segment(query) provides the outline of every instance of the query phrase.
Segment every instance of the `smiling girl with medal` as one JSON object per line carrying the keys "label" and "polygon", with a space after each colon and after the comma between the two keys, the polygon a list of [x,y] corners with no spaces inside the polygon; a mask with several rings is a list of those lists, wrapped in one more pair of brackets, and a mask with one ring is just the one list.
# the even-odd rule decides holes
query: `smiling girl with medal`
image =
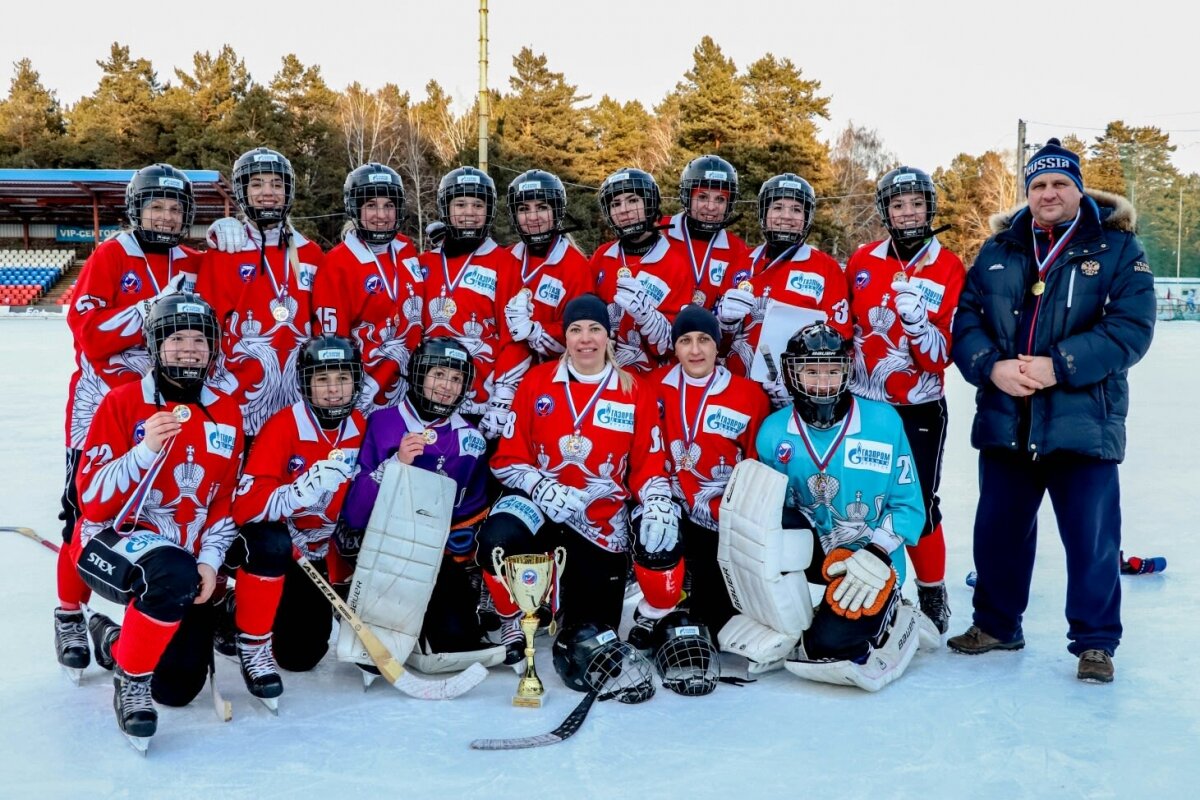
{"label": "smiling girl with medal", "polygon": [[296,352],[312,333],[312,284],[324,257],[320,248],[293,228],[287,215],[295,201],[295,175],[289,161],[278,152],[262,147],[246,152],[235,161],[232,181],[234,194],[245,221],[228,218],[215,221],[208,231],[209,245],[197,283],[197,291],[211,303],[223,327],[222,351],[214,381],[219,391],[236,399],[242,408],[247,436],[254,436],[270,416],[300,399],[294,370]]}
{"label": "smiling girl with medal", "polygon": [[519,659],[516,643],[518,611],[491,565],[491,550],[499,545],[507,556],[549,552],[561,544],[568,552],[558,599],[568,622],[596,622],[617,626],[621,615],[631,534],[642,537],[651,553],[670,549],[678,537],[678,509],[672,502],[664,465],[665,455],[653,385],[617,367],[610,337],[608,307],[597,297],[588,293],[570,302],[564,312],[566,351],[559,361],[535,366],[522,382],[514,404],[515,423],[512,435],[502,439],[492,460],[492,470],[506,490],[480,531],[480,563],[497,610],[505,621],[503,638],[513,662]]}
{"label": "smiling girl with medal", "polygon": [[950,612],[944,579],[946,559],[938,492],[948,416],[944,390],[944,374],[950,363],[951,324],[966,275],[960,258],[942,246],[931,228],[937,208],[937,191],[928,173],[909,167],[900,167],[884,175],[877,186],[876,207],[890,237],[859,248],[848,261],[846,273],[850,280],[851,309],[856,333],[856,366],[850,389],[856,395],[893,404],[903,421],[914,456],[926,510],[926,521],[919,544],[908,551],[915,571],[920,607],[941,632],[946,633]]}
{"label": "smiling girl with medal", "polygon": [[[330,539],[356,465],[367,422],[355,405],[364,376],[358,348],[345,336],[321,335],[305,343],[299,354],[298,384],[303,399],[276,413],[264,426],[252,444],[233,507],[234,519],[246,540],[274,541],[276,548],[288,553],[294,547],[334,582],[348,578],[350,571],[331,551]],[[277,663],[288,671],[307,671],[317,665],[326,652],[332,627],[327,600],[290,557],[269,572],[252,560],[237,573],[235,614],[239,639],[271,641]],[[253,616],[242,612],[248,598],[261,612]]]}
{"label": "smiling girl with medal", "polygon": [[718,632],[735,612],[716,562],[719,508],[728,479],[737,463],[746,458],[756,458],[755,437],[771,406],[759,384],[734,374],[716,363],[720,329],[712,312],[691,304],[677,315],[672,331],[677,365],[665,367],[654,376],[661,401],[663,434],[669,456],[673,497],[684,509],[680,524],[680,540],[676,547],[652,555],[634,542],[635,573],[644,595],[634,614],[634,626],[629,635],[630,643],[641,649],[649,645],[652,622],[667,615],[677,605],[685,571],[690,578],[689,607],[712,632]]}
{"label": "smiling girl with medal", "polygon": [[[195,206],[191,182],[184,173],[167,164],[153,164],[135,172],[126,188],[126,214],[130,227],[99,245],[84,264],[66,317],[74,340],[75,366],[69,385],[65,427],[67,454],[61,518],[63,543],[71,544],[79,513],[76,481],[83,444],[102,398],[113,388],[139,380],[150,368],[142,326],[150,302],[195,284],[200,258],[198,252],[180,243],[191,225]],[[81,607],[91,593],[75,571],[70,547],[60,548],[57,582],[59,605],[55,612],[55,641],[59,662],[68,670],[79,670],[91,663]]]}
{"label": "smiling girl with medal", "polygon": [[352,338],[362,353],[364,372],[363,390],[359,395],[358,408],[368,415],[379,408],[397,405],[406,389],[405,373],[411,350],[420,342],[424,279],[413,242],[399,231],[405,216],[405,192],[399,173],[387,166],[372,162],[358,167],[346,176],[343,198],[347,220],[343,241],[328,253],[315,281],[316,318],[323,332]]}

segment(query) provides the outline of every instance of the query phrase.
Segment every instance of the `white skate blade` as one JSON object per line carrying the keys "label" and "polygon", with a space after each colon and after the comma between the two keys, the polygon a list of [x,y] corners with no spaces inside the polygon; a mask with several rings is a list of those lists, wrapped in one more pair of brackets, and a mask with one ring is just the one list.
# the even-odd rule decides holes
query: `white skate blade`
{"label": "white skate blade", "polygon": [[84,668],[73,668],[60,665],[61,668],[66,676],[76,687],[80,686]]}
{"label": "white skate blade", "polygon": [[271,698],[254,697],[254,699],[261,703],[273,716],[278,716],[279,697]]}
{"label": "white skate blade", "polygon": [[747,675],[759,675],[783,669],[785,660],[781,658],[765,662],[759,662],[748,659]]}
{"label": "white skate blade", "polygon": [[359,671],[362,683],[362,689],[365,693],[376,680],[380,678],[381,674],[370,672],[360,668]]}
{"label": "white skate blade", "polygon": [[152,737],[139,737],[130,735],[123,732],[123,734],[132,748],[145,758]]}
{"label": "white skate blade", "polygon": [[514,664],[509,665],[518,676],[523,676],[525,672],[526,666],[526,662],[524,659]]}

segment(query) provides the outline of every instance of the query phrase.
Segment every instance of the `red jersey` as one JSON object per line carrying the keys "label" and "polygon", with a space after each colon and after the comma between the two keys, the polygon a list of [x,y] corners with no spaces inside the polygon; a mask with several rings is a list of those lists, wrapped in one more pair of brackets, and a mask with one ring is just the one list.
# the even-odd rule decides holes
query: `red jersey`
{"label": "red jersey", "polygon": [[563,236],[558,236],[544,258],[530,253],[525,242],[519,242],[510,248],[510,252],[519,265],[520,285],[532,292],[533,313],[532,320],[541,325],[544,335],[536,341],[526,343],[538,363],[559,356],[565,349],[562,319],[564,308],[572,299],[595,290],[590,266],[586,257]]}
{"label": "red jersey", "polygon": [[[618,240],[601,245],[591,259],[591,270],[597,281],[597,295],[608,304],[618,365],[647,374],[669,360],[673,352],[670,327],[679,311],[692,301],[696,288],[690,265],[680,251],[671,248],[666,238],[660,236],[651,249],[642,256],[625,255]],[[615,300],[620,269],[629,269],[632,276],[638,280],[656,307],[656,318],[640,328]]]}
{"label": "red jersey", "polygon": [[751,380],[731,374],[725,367],[717,366],[710,378],[696,379],[688,377],[680,365],[663,368],[656,376],[662,411],[663,431],[671,459],[670,475],[674,497],[682,502],[690,521],[713,531],[718,530],[718,512],[722,496],[734,466],[744,458],[756,458],[755,441],[759,427],[771,410],[768,398],[759,385]]}
{"label": "red jersey", "polygon": [[568,524],[600,547],[613,552],[624,552],[629,545],[626,501],[632,497],[639,501],[650,495],[668,496],[670,491],[666,475],[666,460],[658,419],[656,393],[647,378],[635,378],[630,391],[621,390],[619,374],[614,370],[604,380],[589,384],[574,377],[563,361],[539,365],[530,370],[521,382],[514,401],[515,429],[514,436],[501,439],[490,466],[503,485],[529,493],[544,476],[586,491],[591,501],[582,519],[571,519]]}
{"label": "red jersey", "polygon": [[895,309],[893,282],[906,265],[898,259],[887,240],[864,245],[853,254],[847,265],[855,338],[855,362],[850,385],[851,391],[865,398],[901,405],[934,401],[944,396],[944,372],[950,364],[951,326],[965,279],[965,270],[961,260],[934,237],[926,253],[908,272],[908,282],[917,288],[926,304],[928,324],[920,326],[921,330],[907,331]]}
{"label": "red jersey", "polygon": [[672,249],[677,251],[690,266],[693,282],[696,286],[691,302],[711,310],[727,286],[733,266],[743,262],[750,249],[740,237],[724,229],[720,230],[708,241],[692,237],[686,226],[684,213],[680,212],[669,219],[670,228],[664,232]]}
{"label": "red jersey", "polygon": [[319,247],[297,232],[292,233],[295,255],[278,247],[278,229],[269,230],[265,249],[260,247],[259,232],[247,225],[248,241],[241,252],[230,254],[215,250],[206,250],[196,290],[213,308],[222,327],[222,347],[212,382],[218,391],[236,400],[241,408],[247,435],[255,435],[270,416],[300,399],[297,378],[299,348],[312,334],[312,287],[324,255]]}
{"label": "red jersey", "polygon": [[[197,555],[197,560],[219,570],[236,531],[230,508],[243,452],[242,421],[236,404],[204,388],[200,403],[186,404],[191,413],[179,434],[168,440],[160,454],[153,453],[143,442],[145,421],[156,412],[170,410],[181,404],[161,400],[151,375],[138,382],[117,387],[105,397],[89,430],[77,482],[81,513],[79,529],[82,544],[106,527],[115,526],[127,502],[134,500],[132,513],[124,521],[125,526],[152,531]],[[134,495],[145,489],[139,511]]]}
{"label": "red jersey", "polygon": [[743,320],[742,329],[734,338],[726,365],[734,374],[748,376],[759,341],[762,322],[771,303],[783,303],[795,307],[823,311],[828,324],[848,339],[852,332],[845,274],[834,258],[804,243],[787,260],[767,262],[765,245],[760,245],[744,257],[731,272],[726,290],[750,280],[758,302],[756,309]]}
{"label": "red jersey", "polygon": [[512,342],[504,313],[505,304],[520,290],[519,266],[509,252],[488,237],[476,250],[464,255],[446,257],[441,247],[421,254],[419,260],[425,275],[423,321],[423,337],[451,336],[472,354],[476,373],[473,389],[460,409],[460,413],[478,415],[485,412],[493,381],[500,381],[514,387],[531,362],[529,352],[523,343]]}
{"label": "red jersey", "polygon": [[366,416],[376,409],[397,405],[407,387],[406,376],[409,358],[421,335],[422,287],[424,278],[415,247],[407,237],[400,236],[377,255],[351,231],[344,240],[327,254],[314,282],[313,294],[317,304],[316,317],[324,332],[350,338],[357,343],[362,357],[364,378],[357,406]]}
{"label": "red jersey", "polygon": [[272,416],[254,439],[233,505],[233,520],[238,526],[254,522],[285,522],[294,545],[309,559],[324,558],[328,552],[329,540],[351,482],[346,480],[336,491],[325,493],[317,504],[293,512],[285,500],[289,485],[315,462],[328,458],[334,449],[341,450],[345,460],[352,465],[356,463],[366,426],[365,418],[357,409],[335,430],[322,430],[305,402],[300,401]]}
{"label": "red jersey", "polygon": [[165,253],[145,253],[133,233],[123,232],[99,245],[84,264],[66,317],[74,339],[75,368],[70,380],[66,413],[65,437],[68,449],[81,449],[94,415],[104,395],[112,388],[139,380],[151,367],[144,337],[144,316],[134,307],[141,301],[153,299],[178,273],[186,273],[185,288],[194,288],[201,255],[191,248],[177,246]]}

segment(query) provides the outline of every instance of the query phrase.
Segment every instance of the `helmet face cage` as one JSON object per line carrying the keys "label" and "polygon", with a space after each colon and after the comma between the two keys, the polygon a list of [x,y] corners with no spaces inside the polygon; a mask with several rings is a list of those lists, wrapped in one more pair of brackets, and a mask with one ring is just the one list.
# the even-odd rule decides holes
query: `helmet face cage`
{"label": "helmet face cage", "polygon": [[[438,188],[437,199],[438,210],[450,237],[459,240],[481,240],[489,236],[495,213],[497,197],[495,185],[491,177],[477,168],[464,166],[451,171],[442,178]],[[464,228],[454,224],[451,217],[451,204],[454,199],[461,197],[475,198],[483,201],[486,207],[484,221],[480,227]]]}
{"label": "helmet face cage", "polygon": [[[651,231],[657,226],[660,211],[661,199],[659,188],[653,177],[647,172],[637,169],[630,168],[617,171],[606,178],[599,191],[599,200],[603,217],[607,225],[622,239]],[[644,220],[621,227],[615,222],[611,212],[611,204],[614,198],[630,191],[643,199],[645,210]]]}
{"label": "helmet face cage", "polygon": [[[357,168],[348,174],[344,184],[343,201],[346,215],[354,225],[356,234],[361,241],[370,244],[388,244],[398,235],[404,216],[405,194],[401,177],[396,171],[382,164],[371,162]],[[367,229],[363,224],[361,210],[369,200],[380,197],[391,199],[395,205],[396,213],[393,226],[381,230]]]}
{"label": "helmet face cage", "polygon": [[643,702],[654,696],[653,668],[647,658],[639,651],[620,639],[611,627],[586,624],[576,628],[563,630],[553,647],[555,669],[567,685],[577,691],[596,692],[604,699],[615,697],[619,702],[633,704]]}
{"label": "helmet face cage", "polygon": [[[560,231],[566,207],[566,192],[562,181],[554,174],[541,170],[529,170],[517,176],[510,184],[507,190],[507,205],[513,228],[527,245],[541,245],[547,243]],[[519,204],[536,200],[545,201],[551,207],[553,223],[549,230],[533,234],[525,232],[518,222],[518,208]]]}
{"label": "helmet face cage", "polygon": [[[145,320],[144,335],[153,368],[157,376],[164,377],[185,388],[195,388],[203,383],[217,357],[220,338],[220,328],[214,311],[200,296],[190,293],[179,293],[164,297],[151,307]],[[200,364],[182,366],[165,364],[163,360],[163,345],[170,336],[181,331],[200,331],[208,344],[209,354],[208,360]]]}
{"label": "helmet face cage", "polygon": [[[174,247],[190,229],[194,218],[195,204],[191,182],[184,173],[169,165],[160,163],[143,168],[135,173],[126,188],[125,201],[127,217],[139,239],[144,243]],[[180,229],[176,232],[157,231],[143,226],[142,217],[145,206],[156,199],[166,199],[176,201],[180,204],[182,212]]]}
{"label": "helmet face cage", "polygon": [[[921,170],[904,165],[885,174],[878,183],[876,195],[876,206],[882,222],[894,241],[905,243],[926,239],[932,235],[932,222],[937,210],[937,195],[935,186],[929,174]],[[926,205],[926,216],[923,223],[907,228],[897,228],[892,225],[888,206],[893,198],[905,194],[920,194],[924,197]]]}
{"label": "helmet face cage", "polygon": [[[804,328],[789,340],[787,348],[781,358],[784,381],[793,399],[794,407],[805,422],[821,430],[831,427],[844,416],[849,407],[850,398],[848,387],[853,355],[853,341],[842,338],[839,333],[824,323],[818,323]],[[807,387],[803,372],[807,366],[838,365],[841,373],[839,382],[833,391],[825,392]]]}
{"label": "helmet face cage", "polygon": [[[235,199],[247,219],[259,227],[281,223],[286,219],[294,200],[295,177],[290,161],[279,153],[264,147],[249,150],[235,161],[233,176],[233,187]],[[282,176],[284,186],[284,201],[281,205],[268,209],[258,209],[250,204],[248,189],[250,180],[253,176],[262,174]]]}
{"label": "helmet face cage", "polygon": [[[358,348],[346,337],[324,335],[308,341],[301,350],[297,375],[301,394],[312,413],[323,426],[336,425],[349,416],[356,406],[363,382],[363,368]],[[313,396],[313,380],[318,374],[333,370],[345,370],[350,373],[352,388],[350,395],[341,405],[330,407],[318,406]]]}
{"label": "helmet face cage", "polygon": [[683,611],[676,611],[659,621],[655,631],[658,642],[654,654],[655,667],[665,687],[678,694],[689,696],[704,696],[715,690],[720,677],[719,656],[706,627],[692,621]]}
{"label": "helmet face cage", "polygon": [[[468,351],[455,340],[448,337],[437,337],[424,341],[414,352],[409,360],[407,398],[423,417],[440,419],[448,417],[457,411],[472,390],[475,373],[475,367]],[[425,396],[424,383],[430,371],[438,367],[456,370],[463,373],[463,385],[456,399],[449,403],[439,403]]]}
{"label": "helmet face cage", "polygon": [[[785,173],[768,179],[761,187],[758,197],[759,220],[766,242],[773,244],[803,244],[812,228],[815,205],[815,193],[808,181],[793,173]],[[783,199],[791,199],[801,203],[804,210],[804,224],[800,230],[768,230],[767,215],[773,202]]]}
{"label": "helmet face cage", "polygon": [[[679,201],[686,214],[698,229],[711,232],[715,232],[726,227],[733,216],[738,195],[738,178],[736,170],[728,161],[713,155],[705,155],[692,160],[685,168],[681,176],[679,187]],[[729,195],[724,215],[719,221],[708,222],[699,220],[692,211],[693,193],[698,189],[714,189],[727,191]]]}

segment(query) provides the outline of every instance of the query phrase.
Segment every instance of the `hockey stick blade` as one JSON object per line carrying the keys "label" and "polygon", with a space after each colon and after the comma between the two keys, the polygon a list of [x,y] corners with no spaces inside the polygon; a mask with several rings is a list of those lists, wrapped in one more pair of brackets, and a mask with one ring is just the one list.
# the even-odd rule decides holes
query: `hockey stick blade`
{"label": "hockey stick blade", "polygon": [[482,750],[503,750],[524,749],[552,745],[563,741],[577,732],[582,725],[597,697],[597,693],[593,691],[588,693],[558,727],[547,733],[534,736],[502,739],[474,739],[470,744],[471,749]]}
{"label": "hockey stick blade", "polygon": [[364,646],[373,661],[387,681],[404,694],[418,699],[443,700],[460,696],[483,681],[487,676],[487,670],[477,663],[452,678],[437,680],[420,678],[405,670],[357,613],[337,594],[329,583],[302,554],[295,553],[295,561],[331,604],[339,617],[347,622]]}
{"label": "hockey stick blade", "polygon": [[0,526],[0,532],[14,532],[26,537],[36,542],[50,550],[56,553],[60,551],[60,547],[54,543],[42,537],[31,528],[26,527]]}
{"label": "hockey stick blade", "polygon": [[770,349],[765,343],[760,346],[760,351],[763,357],[767,372],[768,379],[772,384],[778,379],[779,375],[776,364]]}

